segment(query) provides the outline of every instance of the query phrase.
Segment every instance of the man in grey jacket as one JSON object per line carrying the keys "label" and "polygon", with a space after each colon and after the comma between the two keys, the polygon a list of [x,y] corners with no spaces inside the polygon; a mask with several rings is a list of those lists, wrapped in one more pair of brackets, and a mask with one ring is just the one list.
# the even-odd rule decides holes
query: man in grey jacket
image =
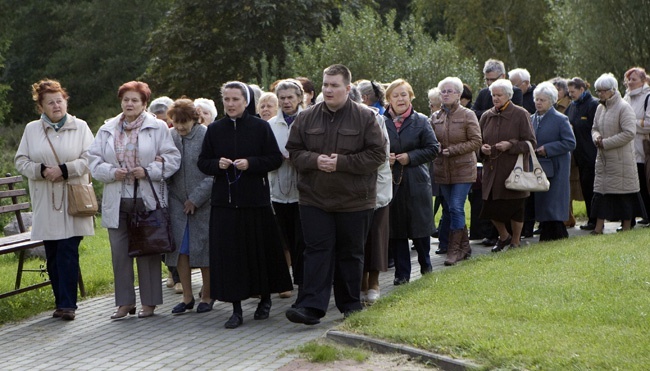
{"label": "man in grey jacket", "polygon": [[300,211],[306,248],[304,254],[304,278],[294,307],[285,313],[291,322],[315,325],[326,314],[333,282],[336,306],[346,317],[352,312],[361,310],[360,293],[364,254],[364,246],[376,200],[376,188],[377,168],[384,162],[386,140],[380,128],[376,123],[374,113],[349,99],[351,75],[347,67],[337,64],[324,69],[322,90],[324,101],[302,112],[293,124],[286,147],[299,176],[298,183]]}

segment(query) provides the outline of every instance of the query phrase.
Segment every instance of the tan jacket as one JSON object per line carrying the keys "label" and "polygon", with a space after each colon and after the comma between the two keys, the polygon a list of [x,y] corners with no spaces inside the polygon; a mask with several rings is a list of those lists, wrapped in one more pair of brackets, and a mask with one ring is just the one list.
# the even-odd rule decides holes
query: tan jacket
{"label": "tan jacket", "polygon": [[[30,122],[25,128],[19,147],[15,156],[15,165],[18,171],[28,179],[33,215],[33,223],[31,236],[33,240],[59,240],[77,236],[94,235],[93,217],[75,217],[68,215],[67,194],[66,183],[87,183],[89,171],[87,154],[87,150],[93,140],[93,135],[86,122],[68,114],[65,124],[57,132],[49,125],[40,120]],[[49,137],[60,161],[66,164],[68,172],[68,180],[60,182],[51,182],[44,179],[41,174],[41,164],[54,166],[58,165],[54,155],[45,135]]]}
{"label": "tan jacket", "polygon": [[594,192],[605,194],[624,194],[638,192],[640,187],[635,157],[634,142],[637,121],[634,111],[630,105],[621,98],[620,94],[617,90],[614,95],[603,104],[598,105],[592,129],[592,138],[595,142],[597,137],[602,136],[603,148],[598,148],[595,167]]}
{"label": "tan jacket", "polygon": [[[443,108],[432,115],[431,122],[437,138],[440,144],[440,154],[434,161],[434,179],[437,184],[447,184],[472,183],[476,181],[477,172],[476,167],[477,163],[476,152],[482,144],[482,138],[478,121],[474,112],[457,104],[449,113]],[[449,150],[449,157],[442,154],[445,149]]]}

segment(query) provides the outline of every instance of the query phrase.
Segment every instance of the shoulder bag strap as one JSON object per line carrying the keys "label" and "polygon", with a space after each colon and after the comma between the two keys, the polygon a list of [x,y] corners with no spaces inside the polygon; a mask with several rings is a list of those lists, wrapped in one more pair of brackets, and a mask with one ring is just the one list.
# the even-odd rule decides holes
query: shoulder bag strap
{"label": "shoulder bag strap", "polygon": [[144,167],[143,169],[144,171],[147,179],[152,191],[154,197],[156,202],[156,208],[158,209],[162,208],[159,198],[153,186],[153,185],[152,181],[148,172]]}
{"label": "shoulder bag strap", "polygon": [[50,140],[45,127],[45,123],[42,123],[42,125],[45,137],[46,138],[51,149],[54,155],[57,162],[57,164],[61,164],[61,163],[55,150],[51,141]]}
{"label": "shoulder bag strap", "polygon": [[533,165],[533,170],[538,168],[541,169],[541,166],[538,160],[531,142],[530,141],[526,141],[526,142],[528,145],[531,158]]}

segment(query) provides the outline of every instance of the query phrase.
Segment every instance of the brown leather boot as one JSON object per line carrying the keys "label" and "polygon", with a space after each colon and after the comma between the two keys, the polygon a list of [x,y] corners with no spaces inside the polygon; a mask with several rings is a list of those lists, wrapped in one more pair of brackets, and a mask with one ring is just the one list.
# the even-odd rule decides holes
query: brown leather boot
{"label": "brown leather boot", "polygon": [[459,256],[458,261],[466,259],[470,257],[471,257],[472,251],[470,245],[470,244],[467,227],[466,224],[463,229],[463,230],[460,247],[460,252]]}
{"label": "brown leather boot", "polygon": [[451,230],[450,232],[449,245],[448,249],[447,258],[444,263],[445,266],[450,266],[455,264],[462,259],[461,242],[463,231],[463,229],[456,230]]}

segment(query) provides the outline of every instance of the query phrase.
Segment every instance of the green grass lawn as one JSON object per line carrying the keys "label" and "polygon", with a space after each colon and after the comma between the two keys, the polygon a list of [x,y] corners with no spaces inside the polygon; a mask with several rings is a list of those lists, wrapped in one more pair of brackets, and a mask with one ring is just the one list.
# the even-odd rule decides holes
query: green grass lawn
{"label": "green grass lawn", "polygon": [[574,237],[565,241],[537,244],[522,249],[478,257],[453,268],[433,273],[393,292],[366,311],[359,313],[343,323],[342,329],[457,357],[471,359],[489,368],[558,370],[571,369],[647,369],[650,361],[650,230],[636,229],[630,232],[600,236]]}

